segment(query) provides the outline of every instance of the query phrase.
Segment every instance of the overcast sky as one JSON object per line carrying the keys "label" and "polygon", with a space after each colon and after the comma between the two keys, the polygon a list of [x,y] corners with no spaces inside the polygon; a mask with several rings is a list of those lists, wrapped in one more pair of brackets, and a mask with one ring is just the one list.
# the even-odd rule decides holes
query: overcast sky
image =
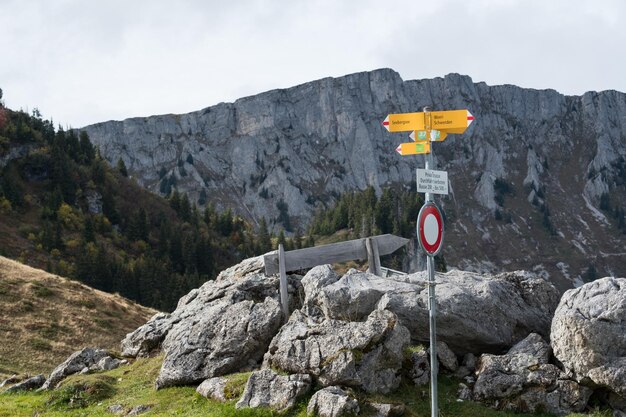
{"label": "overcast sky", "polygon": [[388,67],[398,71],[404,80],[440,77],[452,72],[464,74],[490,85],[509,84],[538,89],[552,88],[565,94],[578,95],[590,90],[626,90],[626,2],[622,0],[463,0],[372,0],[336,1],[297,0],[251,1],[224,0],[216,1],[0,0],[0,84],[8,108],[39,109],[45,117],[65,126],[76,127],[107,120],[166,113],[183,113],[276,88],[285,88],[317,79]]}

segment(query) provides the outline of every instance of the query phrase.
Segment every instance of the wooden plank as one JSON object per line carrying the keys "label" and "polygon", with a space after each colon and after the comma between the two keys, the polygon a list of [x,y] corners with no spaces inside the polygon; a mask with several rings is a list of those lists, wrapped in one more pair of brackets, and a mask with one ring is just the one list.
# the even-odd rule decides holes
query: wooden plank
{"label": "wooden plank", "polygon": [[372,239],[370,238],[366,238],[365,241],[366,248],[367,252],[368,266],[368,272],[373,273],[372,271],[374,270],[375,266],[374,259],[374,255],[372,247]]}
{"label": "wooden plank", "polygon": [[378,245],[376,239],[372,240],[372,246],[374,262],[374,271],[373,273],[378,276],[382,276],[382,273],[380,261],[380,257]]}
{"label": "wooden plank", "polygon": [[278,254],[279,262],[280,282],[279,289],[282,309],[284,316],[284,323],[289,319],[289,303],[287,283],[287,279],[285,265],[285,254],[284,249],[282,244],[279,244]]}
{"label": "wooden plank", "polygon": [[368,258],[368,272],[381,277],[380,261],[379,256],[378,246],[377,248],[376,240],[371,238],[366,238],[365,240]]}
{"label": "wooden plank", "polygon": [[[367,252],[364,238],[354,240],[307,248],[285,252],[285,272],[296,270],[310,268],[319,265],[362,259],[367,259]],[[376,244],[380,257],[393,252],[408,243],[409,239],[404,238],[389,234],[385,234],[372,237],[372,244]],[[279,255],[275,252],[264,256],[265,270],[266,275],[272,275],[279,272]]]}

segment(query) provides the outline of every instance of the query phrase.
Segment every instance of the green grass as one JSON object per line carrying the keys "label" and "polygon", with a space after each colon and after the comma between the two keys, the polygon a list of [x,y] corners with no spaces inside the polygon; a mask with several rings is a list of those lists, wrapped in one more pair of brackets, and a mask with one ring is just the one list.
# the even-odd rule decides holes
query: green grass
{"label": "green grass", "polygon": [[[56,391],[38,393],[34,392],[10,394],[0,394],[0,417],[16,417],[37,415],[41,417],[83,416],[108,417],[112,415],[106,410],[110,405],[121,404],[126,412],[138,405],[151,405],[151,411],[141,415],[151,416],[255,417],[306,417],[306,407],[311,394],[300,400],[293,411],[281,413],[266,409],[247,409],[239,410],[235,408],[236,399],[223,403],[205,399],[195,392],[195,387],[176,387],[155,391],[154,384],[162,362],[161,357],[147,359],[139,359],[130,365],[108,372],[73,376],[65,380]],[[456,401],[457,380],[442,376],[439,385],[440,417],[518,417],[522,414],[492,410],[478,403]],[[430,417],[429,386],[417,387],[411,384],[404,384],[393,395],[368,395],[356,391],[356,395],[362,405],[366,400],[388,403],[404,404],[407,408],[406,417]],[[232,374],[226,386],[230,397],[239,398],[250,373]],[[372,409],[363,404],[361,416],[372,415]],[[591,417],[611,417],[609,412],[596,412]],[[589,417],[582,414],[572,414],[567,417]],[[535,417],[549,417],[549,414],[536,414]]]}

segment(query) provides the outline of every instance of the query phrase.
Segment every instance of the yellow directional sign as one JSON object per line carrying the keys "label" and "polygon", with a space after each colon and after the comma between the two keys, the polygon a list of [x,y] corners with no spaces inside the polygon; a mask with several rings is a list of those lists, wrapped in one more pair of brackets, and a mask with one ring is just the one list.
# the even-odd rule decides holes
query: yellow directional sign
{"label": "yellow directional sign", "polygon": [[430,142],[426,141],[427,142],[416,142],[402,143],[396,148],[396,152],[403,156],[408,155],[427,154],[431,152],[431,146]]}
{"label": "yellow directional sign", "polygon": [[463,133],[472,122],[474,119],[473,115],[467,110],[454,110],[450,111],[444,111],[430,112],[430,128],[451,133]]}
{"label": "yellow directional sign", "polygon": [[424,112],[417,112],[415,113],[389,114],[382,123],[385,128],[390,132],[397,132],[421,130],[425,130]]}
{"label": "yellow directional sign", "polygon": [[390,132],[439,130],[443,133],[463,133],[475,118],[467,109],[462,110],[439,111],[424,113],[424,112],[389,114],[382,123],[385,128]]}

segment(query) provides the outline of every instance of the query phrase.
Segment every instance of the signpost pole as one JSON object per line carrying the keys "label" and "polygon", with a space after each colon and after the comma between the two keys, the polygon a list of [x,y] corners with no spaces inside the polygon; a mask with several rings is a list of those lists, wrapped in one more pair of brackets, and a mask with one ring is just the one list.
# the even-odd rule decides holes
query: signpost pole
{"label": "signpost pole", "polygon": [[[429,317],[430,339],[430,353],[431,375],[431,417],[438,417],[438,388],[437,383],[438,367],[436,337],[436,305],[434,260],[433,256],[427,254],[428,289],[429,295]],[[425,120],[425,124],[429,137],[431,128],[430,123],[430,107],[424,107],[423,109]],[[431,152],[425,157],[425,169],[435,169],[433,157],[433,151],[431,146]],[[426,202],[433,201],[433,193],[425,193]]]}
{"label": "signpost pole", "polygon": [[417,191],[425,193],[425,203],[418,216],[418,240],[427,257],[427,264],[429,295],[430,346],[432,417],[438,417],[438,399],[437,379],[438,369],[436,339],[436,306],[434,257],[442,248],[444,227],[442,214],[434,203],[434,194],[448,195],[447,171],[435,171],[435,166],[431,142],[445,140],[448,134],[462,134],[474,120],[474,116],[466,109],[442,111],[431,111],[430,107],[424,107],[422,112],[388,114],[381,124],[388,132],[399,132],[412,131],[410,137],[414,142],[400,144],[396,150],[401,156],[410,155],[427,154],[425,158],[425,170],[417,170],[416,174],[417,186]]}

